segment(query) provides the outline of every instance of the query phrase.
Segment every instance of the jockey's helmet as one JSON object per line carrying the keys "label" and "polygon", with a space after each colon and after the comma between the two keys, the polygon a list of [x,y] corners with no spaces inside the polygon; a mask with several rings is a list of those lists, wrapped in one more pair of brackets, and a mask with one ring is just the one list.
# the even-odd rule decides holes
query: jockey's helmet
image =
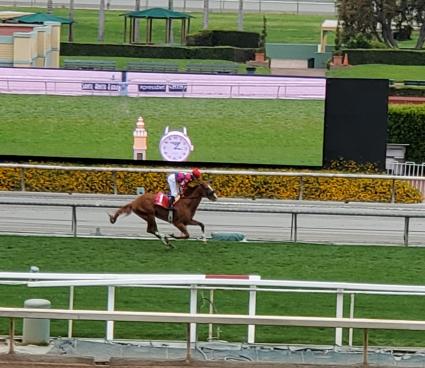
{"label": "jockey's helmet", "polygon": [[181,182],[185,179],[185,174],[182,172],[178,172],[176,175],[176,181],[180,183]]}
{"label": "jockey's helmet", "polygon": [[193,168],[192,170],[192,174],[195,178],[199,179],[201,177],[201,173],[200,169],[196,168]]}

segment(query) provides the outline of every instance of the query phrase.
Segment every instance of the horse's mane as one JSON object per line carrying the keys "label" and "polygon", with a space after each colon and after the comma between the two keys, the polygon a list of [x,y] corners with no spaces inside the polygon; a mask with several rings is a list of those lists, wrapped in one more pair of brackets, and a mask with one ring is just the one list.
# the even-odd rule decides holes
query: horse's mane
{"label": "horse's mane", "polygon": [[195,183],[191,184],[188,185],[185,190],[183,194],[183,196],[189,196],[193,194],[203,183],[202,181],[196,181]]}

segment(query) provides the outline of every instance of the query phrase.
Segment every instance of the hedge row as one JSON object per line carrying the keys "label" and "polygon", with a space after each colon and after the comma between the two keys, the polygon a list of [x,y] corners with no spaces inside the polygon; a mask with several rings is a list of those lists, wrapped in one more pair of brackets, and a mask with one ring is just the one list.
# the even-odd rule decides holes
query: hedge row
{"label": "hedge row", "polygon": [[425,65],[425,51],[420,50],[380,49],[349,49],[343,51],[348,54],[350,63],[351,65],[368,64],[379,64],[402,65]]}
{"label": "hedge row", "polygon": [[[144,187],[147,192],[167,191],[166,174],[160,173],[138,173],[122,172],[116,173],[106,172],[71,171],[36,169],[26,169],[25,174],[25,190],[37,192],[57,192],[109,194],[114,193],[114,180],[116,184],[117,194],[136,194],[136,187]],[[310,200],[357,201],[390,202],[391,198],[392,181],[379,179],[324,178],[312,177],[304,177],[303,182],[303,199]],[[268,198],[294,200],[299,198],[300,190],[300,177],[259,176],[237,175],[206,175],[206,179],[210,179],[218,197]],[[21,190],[21,183],[20,170],[12,168],[1,168],[0,173],[0,191],[16,191]],[[396,201],[404,203],[416,203],[421,202],[421,194],[405,181],[396,181]]]}
{"label": "hedge row", "polygon": [[421,105],[394,105],[389,109],[388,128],[388,141],[392,143],[404,143],[409,144],[406,151],[406,160],[418,163],[425,162],[425,106]]}
{"label": "hedge row", "polygon": [[253,32],[235,31],[213,30],[204,30],[197,33],[192,34],[188,35],[186,40],[187,46],[230,46],[242,48],[257,48],[259,44],[260,38],[259,33]]}
{"label": "hedge row", "polygon": [[178,59],[200,59],[223,60],[227,60],[235,62],[244,62],[255,59],[255,48],[240,48],[227,46],[215,47],[180,47],[158,46],[122,45],[110,44],[89,44],[71,43],[61,42],[61,55],[66,56],[93,56],[116,57],[149,58]]}

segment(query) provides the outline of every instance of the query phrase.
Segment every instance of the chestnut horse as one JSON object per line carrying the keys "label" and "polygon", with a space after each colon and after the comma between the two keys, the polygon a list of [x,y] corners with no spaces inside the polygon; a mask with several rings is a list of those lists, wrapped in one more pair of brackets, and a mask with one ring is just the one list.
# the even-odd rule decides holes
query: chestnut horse
{"label": "chestnut horse", "polygon": [[[172,224],[181,231],[182,236],[175,236],[172,234],[168,235],[175,239],[185,239],[189,238],[189,234],[187,230],[187,225],[196,225],[200,226],[202,233],[202,240],[206,242],[205,229],[204,224],[194,219],[193,218],[202,198],[207,198],[212,201],[218,200],[214,191],[208,183],[200,180],[199,183],[188,187],[175,204],[174,208]],[[145,193],[126,205],[117,210],[113,215],[109,214],[110,221],[113,225],[121,214],[128,215],[133,212],[147,222],[147,232],[153,234],[163,242],[168,247],[173,247],[166,235],[162,234],[158,231],[157,223],[155,217],[168,222],[169,209],[158,205],[154,204],[155,194],[151,193]]]}

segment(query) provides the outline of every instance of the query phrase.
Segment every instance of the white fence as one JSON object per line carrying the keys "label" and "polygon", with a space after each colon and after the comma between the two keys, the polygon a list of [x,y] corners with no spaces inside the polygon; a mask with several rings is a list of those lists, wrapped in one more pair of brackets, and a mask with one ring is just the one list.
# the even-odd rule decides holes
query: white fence
{"label": "white fence", "polygon": [[[286,12],[300,14],[320,13],[323,14],[336,14],[336,8],[335,1],[329,0],[243,0],[243,9],[247,12]],[[214,12],[238,12],[239,0],[209,0],[209,11]],[[173,0],[173,9],[180,11],[202,11],[204,6],[204,0]],[[0,0],[0,5],[17,7],[21,6],[42,7],[47,7],[47,0]],[[134,10],[134,0],[107,0],[106,5],[107,9],[116,10]],[[75,0],[75,9],[99,9],[99,2],[95,0]],[[161,7],[168,8],[168,0],[141,0],[141,9],[153,7]],[[69,1],[63,0],[53,0],[53,7],[69,8]]]}
{"label": "white fence", "polygon": [[[65,76],[65,72],[57,69],[58,77],[54,78],[16,77],[0,77],[0,93],[22,94],[69,95],[75,96],[84,95],[109,96],[152,97],[220,98],[278,99],[304,99],[325,100],[325,79],[278,77],[253,77],[241,75],[237,76],[225,76],[213,75],[209,77],[204,75],[182,74],[171,75],[154,73],[128,73],[133,80],[126,82],[112,79],[117,72],[111,72],[111,78],[99,79],[90,76],[86,70],[82,72],[80,77],[70,78]],[[0,71],[8,72],[6,68],[0,69]],[[60,74],[64,74],[61,78]]]}
{"label": "white fence", "polygon": [[[404,163],[394,161],[390,163],[387,169],[387,173],[392,175],[410,177],[421,177],[425,178],[425,163],[417,164],[414,162],[402,162]],[[425,180],[419,180],[415,178],[408,181],[422,193],[424,200],[425,198]]]}
{"label": "white fence", "polygon": [[[196,343],[196,323],[219,324],[237,324],[248,325],[248,343],[255,343],[255,325],[273,325],[323,327],[335,328],[335,346],[342,346],[342,328],[349,328],[349,345],[352,345],[353,328],[372,328],[418,330],[425,330],[425,321],[373,320],[354,318],[355,295],[382,295],[425,296],[425,286],[417,285],[402,285],[305,281],[283,280],[264,280],[254,275],[199,275],[187,274],[183,275],[163,274],[81,274],[0,272],[0,285],[26,285],[30,287],[69,287],[69,310],[36,310],[16,308],[0,308],[0,317],[17,317],[69,319],[68,336],[72,337],[72,319],[102,320],[107,321],[106,340],[113,340],[114,321],[167,322],[188,323],[188,344]],[[256,315],[256,301],[260,292],[287,293],[327,293],[336,295],[335,318],[330,317],[318,318],[314,317],[260,316]],[[190,289],[189,313],[127,312],[115,312],[115,287]],[[216,315],[211,308],[209,314],[199,314],[197,308],[198,290],[208,290],[212,293],[217,290],[245,291],[249,294],[248,315]],[[108,288],[107,311],[74,311],[74,287],[104,286]],[[350,295],[349,318],[344,318],[344,295]]]}

